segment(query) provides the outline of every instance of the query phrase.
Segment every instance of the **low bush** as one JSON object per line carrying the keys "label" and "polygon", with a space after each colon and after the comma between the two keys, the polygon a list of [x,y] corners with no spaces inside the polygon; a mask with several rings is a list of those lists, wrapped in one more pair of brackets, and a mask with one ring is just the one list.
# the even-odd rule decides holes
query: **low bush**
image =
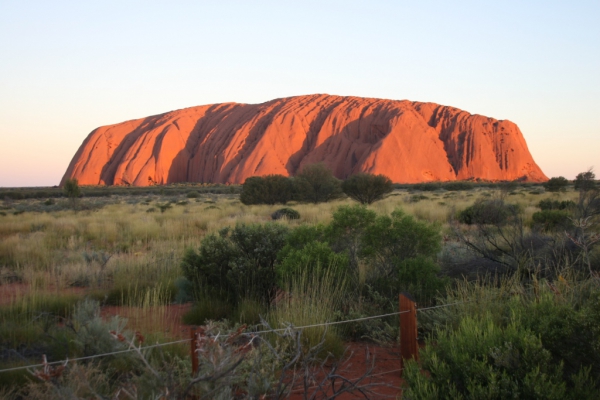
{"label": "low bush", "polygon": [[[466,317],[461,320],[458,330],[443,329],[436,335],[435,346],[430,340],[425,350],[421,352],[421,366],[414,361],[407,362],[404,376],[407,386],[403,393],[403,398],[412,399],[448,399],[469,398],[502,399],[508,398],[533,399],[564,399],[567,394],[566,387],[562,380],[561,365],[553,363],[551,353],[543,347],[542,341],[536,334],[513,321],[505,327],[497,326],[489,315],[481,319]],[[421,369],[427,370],[429,374],[422,374]]]}
{"label": "low bush", "polygon": [[315,274],[320,276],[327,271],[331,271],[336,276],[341,277],[343,273],[347,270],[348,262],[348,258],[346,254],[342,253],[335,253],[331,248],[328,243],[324,242],[313,241],[307,243],[300,249],[289,249],[280,261],[277,270],[279,282],[283,282],[303,273]]}
{"label": "low bush", "polygon": [[296,188],[295,199],[302,200],[314,203],[327,202],[344,196],[341,186],[340,181],[334,177],[332,172],[323,162],[305,166],[294,179]]}
{"label": "low bush", "polygon": [[292,208],[286,208],[288,207],[279,209],[270,215],[273,220],[278,220],[284,218],[291,220],[300,218],[300,213]]}
{"label": "low bush", "polygon": [[565,178],[561,176],[557,177],[554,177],[549,179],[544,185],[545,189],[550,192],[562,192],[566,191],[567,185],[568,187],[569,181]]}
{"label": "low bush", "polygon": [[294,188],[292,180],[290,178],[280,175],[269,175],[262,177],[253,177],[247,178],[243,185],[239,200],[244,204],[248,205],[257,204],[285,204],[293,198]]}
{"label": "low bush", "polygon": [[446,182],[442,185],[443,189],[447,190],[448,191],[459,191],[472,190],[475,186],[475,184],[471,182],[461,181],[456,181],[452,182]]}
{"label": "low bush", "polygon": [[562,201],[547,199],[542,200],[538,203],[538,207],[542,210],[570,210],[576,208],[576,203],[570,200]]}
{"label": "low bush", "polygon": [[532,215],[532,220],[534,225],[540,226],[544,231],[553,231],[559,229],[564,230],[573,224],[569,218],[569,213],[565,211],[551,209],[548,209],[536,212]]}
{"label": "low bush", "polygon": [[283,248],[288,232],[288,228],[282,225],[271,223],[262,225],[258,224],[247,225],[239,224],[233,229],[225,228],[220,231],[218,235],[212,234],[207,236],[203,239],[197,252],[191,248],[185,252],[182,262],[182,267],[185,277],[192,282],[198,291],[204,288],[209,288],[211,294],[234,304],[243,298],[254,298],[264,304],[269,304],[274,295],[276,276],[275,265],[279,251]]}
{"label": "low bush", "polygon": [[517,206],[505,203],[501,200],[479,200],[476,203],[460,212],[458,216],[459,222],[470,225],[476,224],[493,225],[501,224],[507,221],[517,210]]}

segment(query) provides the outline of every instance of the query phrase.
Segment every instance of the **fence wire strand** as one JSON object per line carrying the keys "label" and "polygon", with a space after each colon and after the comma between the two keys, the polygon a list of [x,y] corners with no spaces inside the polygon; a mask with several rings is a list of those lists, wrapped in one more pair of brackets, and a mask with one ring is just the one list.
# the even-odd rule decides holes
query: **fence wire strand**
{"label": "fence wire strand", "polygon": [[[57,361],[49,362],[45,364],[34,364],[23,366],[9,368],[0,370],[0,373],[5,372],[34,368],[50,365],[64,364],[65,362],[80,361],[104,357],[112,355],[127,353],[133,351],[167,346],[182,343],[189,342],[193,339],[181,339],[181,340],[145,346],[140,348],[133,348],[88,356],[74,358]],[[411,312],[411,310],[402,311],[347,320],[321,323],[295,327],[297,326],[290,325],[284,328],[280,328],[244,333],[247,335],[254,335],[277,332],[284,332],[292,329],[299,330],[317,327],[336,325],[354,322],[359,322],[368,320],[377,319],[398,315]],[[417,308],[417,312],[425,311],[462,304],[468,302],[457,302],[448,304],[423,308]],[[227,337],[230,335],[218,335],[221,337]]]}

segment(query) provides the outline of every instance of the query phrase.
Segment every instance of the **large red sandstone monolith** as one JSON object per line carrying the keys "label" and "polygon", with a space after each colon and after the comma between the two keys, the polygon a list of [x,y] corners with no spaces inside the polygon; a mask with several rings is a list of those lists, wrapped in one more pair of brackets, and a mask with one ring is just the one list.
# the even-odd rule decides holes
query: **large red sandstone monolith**
{"label": "large red sandstone monolith", "polygon": [[305,165],[320,162],[327,164],[341,180],[358,171],[386,175],[394,182],[405,183],[478,179],[495,181],[519,179],[538,182],[548,180],[529,154],[523,135],[514,123],[471,114],[455,108],[430,103],[322,95],[308,95],[273,100],[262,104],[226,103],[194,107],[98,128],[89,134],[73,158],[61,182],[73,177],[84,185],[110,185],[129,184],[138,186],[182,182],[243,183],[246,177],[271,174],[293,175]]}

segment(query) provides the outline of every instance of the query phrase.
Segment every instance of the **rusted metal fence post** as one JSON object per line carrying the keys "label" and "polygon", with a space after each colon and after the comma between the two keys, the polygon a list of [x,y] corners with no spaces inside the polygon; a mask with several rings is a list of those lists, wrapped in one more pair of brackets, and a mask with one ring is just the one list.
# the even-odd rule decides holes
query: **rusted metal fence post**
{"label": "rusted metal fence post", "polygon": [[416,304],[413,298],[407,293],[402,293],[399,295],[400,327],[400,342],[401,364],[401,368],[404,369],[404,360],[413,359],[417,361],[419,360],[419,351],[417,335],[417,313]]}
{"label": "rusted metal fence post", "polygon": [[191,350],[192,372],[192,377],[196,376],[198,372],[198,362],[197,345],[197,341],[196,328],[192,327],[190,331],[191,335]]}

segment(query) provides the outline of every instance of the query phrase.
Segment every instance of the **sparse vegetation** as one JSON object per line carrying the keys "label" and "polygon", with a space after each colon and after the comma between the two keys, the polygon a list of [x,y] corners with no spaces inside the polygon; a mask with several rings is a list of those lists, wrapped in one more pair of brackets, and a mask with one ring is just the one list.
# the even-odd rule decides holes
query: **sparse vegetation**
{"label": "sparse vegetation", "polygon": [[[152,344],[189,336],[180,323],[206,324],[206,342],[221,346],[224,365],[234,367],[218,380],[193,384],[192,394],[203,395],[212,390],[226,397],[234,393],[287,396],[289,392],[273,378],[339,361],[346,339],[394,343],[398,334],[398,319],[394,316],[337,326],[333,329],[317,328],[254,339],[253,346],[237,365],[236,351],[252,337],[237,333],[241,323],[251,325],[240,332],[253,332],[262,323],[276,328],[350,319],[397,311],[397,293],[408,290],[422,307],[457,303],[461,305],[419,313],[420,337],[428,338],[420,363],[407,366],[405,398],[477,396],[502,398],[511,395],[525,397],[551,389],[564,397],[595,398],[599,390],[600,284],[599,193],[594,183],[567,187],[566,191],[550,192],[530,184],[513,184],[508,194],[502,185],[472,182],[400,186],[379,201],[364,206],[342,198],[317,203],[292,198],[298,186],[291,185],[293,212],[272,223],[272,215],[282,209],[276,204],[240,204],[240,197],[224,186],[183,185],[172,188],[107,188],[111,196],[90,196],[84,186],[76,212],[62,191],[49,195],[53,189],[29,190],[26,198],[3,197],[0,224],[0,369],[39,362],[44,354],[50,362],[129,346],[139,330]],[[55,382],[28,379],[27,371],[0,374],[0,383],[23,398],[54,398],[57,388],[84,398],[92,390],[110,398],[119,390],[135,388],[142,397],[149,393],[183,393],[190,382],[189,343],[155,352],[110,357],[101,362],[69,363]],[[215,339],[217,332],[231,332],[239,342]],[[123,332],[124,342],[104,334],[108,331]],[[207,365],[201,367],[208,378],[216,372]],[[174,316],[173,307],[181,307],[183,318]]]}

